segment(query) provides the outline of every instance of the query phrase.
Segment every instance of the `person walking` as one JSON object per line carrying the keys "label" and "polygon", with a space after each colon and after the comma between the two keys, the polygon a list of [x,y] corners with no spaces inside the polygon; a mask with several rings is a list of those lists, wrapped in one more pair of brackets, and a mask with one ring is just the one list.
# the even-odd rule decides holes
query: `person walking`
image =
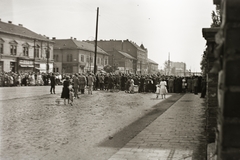
{"label": "person walking", "polygon": [[163,99],[167,98],[164,96],[168,93],[167,90],[166,85],[167,87],[167,83],[163,78],[160,82],[160,92],[162,99],[165,98]]}
{"label": "person walking", "polygon": [[55,95],[55,88],[56,82],[56,78],[53,72],[50,78],[50,82],[51,80],[50,84],[51,84],[50,92],[52,95],[52,91]]}
{"label": "person walking", "polygon": [[65,99],[64,100],[64,105],[66,105],[66,98],[68,101],[68,105],[69,103],[69,97],[70,99],[69,92],[70,92],[69,88],[70,82],[69,77],[66,77],[66,80],[63,81],[63,87],[61,95],[61,98]]}

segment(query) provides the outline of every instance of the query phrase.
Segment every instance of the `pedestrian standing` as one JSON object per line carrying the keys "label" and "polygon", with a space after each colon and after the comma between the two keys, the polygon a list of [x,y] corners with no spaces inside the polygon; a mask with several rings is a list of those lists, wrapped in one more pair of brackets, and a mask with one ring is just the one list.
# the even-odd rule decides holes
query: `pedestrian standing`
{"label": "pedestrian standing", "polygon": [[169,80],[168,79],[169,92],[169,93],[173,93],[174,91],[174,80],[171,76]]}
{"label": "pedestrian standing", "polygon": [[130,82],[129,93],[134,93],[134,81],[130,76]]}
{"label": "pedestrian standing", "polygon": [[50,84],[51,84],[50,92],[52,95],[52,91],[55,95],[55,88],[56,82],[56,78],[53,72],[50,78],[50,82],[51,80]]}
{"label": "pedestrian standing", "polygon": [[75,91],[74,87],[73,87],[71,83],[68,88],[69,88],[69,97],[70,105],[72,105],[73,101],[73,99]]}
{"label": "pedestrian standing", "polygon": [[160,84],[157,84],[156,87],[156,99],[158,99],[160,92]]}
{"label": "pedestrian standing", "polygon": [[92,74],[93,73],[89,73],[88,77],[87,78],[88,94],[92,94],[93,86],[94,82],[94,78]]}
{"label": "pedestrian standing", "polygon": [[164,96],[168,93],[166,86],[167,86],[167,85],[166,81],[163,79],[160,81],[160,92],[162,99],[167,97]]}
{"label": "pedestrian standing", "polygon": [[70,93],[69,89],[70,81],[68,76],[67,75],[66,80],[63,81],[63,87],[61,95],[61,98],[65,99],[64,100],[64,105],[66,105],[66,98],[68,101],[68,105],[69,103],[69,97],[70,99],[69,91]]}
{"label": "pedestrian standing", "polygon": [[198,92],[198,77],[196,76],[193,81],[194,89],[194,94],[196,94],[197,96]]}
{"label": "pedestrian standing", "polygon": [[79,98],[78,93],[78,89],[79,83],[78,74],[76,73],[73,78],[73,84],[74,96],[75,98]]}
{"label": "pedestrian standing", "polygon": [[87,81],[85,76],[81,73],[80,74],[78,78],[79,83],[78,81],[79,85],[79,89],[82,95],[83,93],[84,95],[85,89],[86,84],[87,86]]}
{"label": "pedestrian standing", "polygon": [[113,76],[110,72],[110,74],[108,78],[108,90],[111,92],[113,92],[113,87],[114,83]]}
{"label": "pedestrian standing", "polygon": [[99,77],[100,90],[104,90],[104,75],[101,73]]}

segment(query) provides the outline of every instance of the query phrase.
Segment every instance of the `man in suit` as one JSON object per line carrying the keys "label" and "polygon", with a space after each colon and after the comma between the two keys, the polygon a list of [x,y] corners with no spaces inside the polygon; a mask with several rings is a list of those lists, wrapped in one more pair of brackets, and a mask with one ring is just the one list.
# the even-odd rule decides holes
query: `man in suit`
{"label": "man in suit", "polygon": [[56,82],[56,78],[53,72],[52,75],[50,77],[50,82],[51,80],[50,84],[51,84],[50,92],[52,95],[52,90],[55,95],[55,88]]}
{"label": "man in suit", "polygon": [[78,93],[78,84],[79,86],[78,74],[76,73],[73,78],[73,82],[74,92],[74,96],[75,98],[79,98]]}

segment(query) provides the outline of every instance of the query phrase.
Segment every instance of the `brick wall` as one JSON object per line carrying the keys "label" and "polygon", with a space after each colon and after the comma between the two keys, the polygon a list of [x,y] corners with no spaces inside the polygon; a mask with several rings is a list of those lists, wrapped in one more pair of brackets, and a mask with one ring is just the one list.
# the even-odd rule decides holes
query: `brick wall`
{"label": "brick wall", "polygon": [[207,122],[206,126],[207,134],[207,141],[208,143],[212,143],[215,142],[216,137],[216,133],[215,132],[217,128],[218,107],[218,94],[217,90],[218,82],[218,74],[212,72],[212,69],[214,65],[215,60],[216,60],[214,56],[214,50],[216,46],[215,39],[215,34],[217,33],[218,29],[219,28],[204,28],[203,31],[203,35],[207,42],[207,62],[206,71],[207,85],[206,98],[206,102],[207,114],[206,112],[207,118]]}

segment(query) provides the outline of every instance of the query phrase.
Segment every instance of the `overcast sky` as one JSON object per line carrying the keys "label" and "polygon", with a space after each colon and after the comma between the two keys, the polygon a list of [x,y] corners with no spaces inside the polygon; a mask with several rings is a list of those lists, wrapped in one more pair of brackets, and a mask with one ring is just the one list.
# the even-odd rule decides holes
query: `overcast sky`
{"label": "overcast sky", "polygon": [[97,7],[99,7],[99,13],[98,40],[110,40],[108,39],[124,40],[128,39],[136,43],[140,46],[142,43],[148,50],[148,57],[159,64],[159,69],[163,68],[163,64],[168,58],[168,53],[170,53],[170,60],[176,62],[185,62],[189,70],[196,71],[200,71],[200,66],[201,56],[205,48],[206,42],[202,36],[202,28],[208,28],[211,24],[211,13],[215,8],[212,0],[0,0],[0,19],[5,22],[12,21],[13,24],[23,24],[23,26],[39,34],[45,35],[51,38],[55,37],[58,39],[66,39],[73,37],[79,40],[95,40],[95,34]]}

